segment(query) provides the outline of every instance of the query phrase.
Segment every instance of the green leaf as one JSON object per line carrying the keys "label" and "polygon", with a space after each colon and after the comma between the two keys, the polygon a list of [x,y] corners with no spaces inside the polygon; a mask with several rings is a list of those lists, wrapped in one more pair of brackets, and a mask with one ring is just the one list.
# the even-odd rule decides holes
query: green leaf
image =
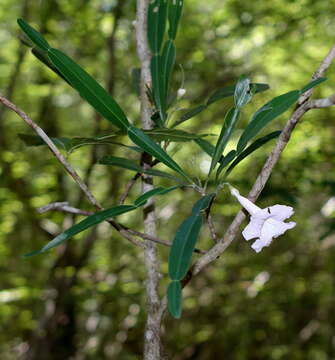
{"label": "green leaf", "polygon": [[231,150],[223,159],[221,162],[216,174],[216,178],[218,178],[220,174],[227,165],[235,158],[236,154],[236,150]]}
{"label": "green leaf", "polygon": [[191,263],[192,256],[200,231],[202,224],[202,214],[193,214],[185,220],[178,229],[171,248],[169,258],[169,275],[172,280],[182,280],[186,275]]}
{"label": "green leaf", "polygon": [[232,134],[235,127],[237,121],[239,117],[240,111],[238,108],[231,108],[227,113],[225,117],[224,123],[222,127],[220,135],[216,145],[211,164],[209,172],[209,176],[215,167],[221,157],[224,150]]}
{"label": "green leaf", "polygon": [[165,86],[165,82],[162,59],[160,55],[156,55],[151,58],[151,64],[152,86],[152,90],[155,104],[160,114],[161,124],[164,124],[166,117],[166,105]]}
{"label": "green leaf", "polygon": [[[82,138],[78,137],[72,138],[61,137],[57,138],[52,137],[50,138],[56,146],[65,150],[70,154],[76,150],[84,146],[93,145],[117,145],[140,153],[143,151],[139,147],[126,145],[122,143],[113,140],[118,134],[109,135],[89,138]],[[18,134],[19,138],[28,146],[36,146],[47,145],[38,135],[22,134]]]}
{"label": "green leaf", "polygon": [[241,152],[230,166],[225,173],[225,178],[242,160],[269,141],[279,136],[281,132],[282,131],[276,131],[256,140],[243,151]]}
{"label": "green leaf", "polygon": [[245,129],[240,138],[237,147],[237,152],[240,153],[245,147],[249,141],[253,138],[270,122],[288,110],[293,104],[297,102],[301,93],[298,89],[287,93],[274,98],[259,109],[253,116],[250,122]]}
{"label": "green leaf", "polygon": [[32,27],[22,19],[18,19],[17,21],[19,26],[33,43],[39,48],[45,51],[49,50],[50,49],[50,45],[48,43],[41,34]]}
{"label": "green leaf", "polygon": [[169,87],[171,75],[175,64],[176,56],[176,49],[174,44],[172,40],[168,40],[165,44],[161,57],[164,82],[164,92],[165,102],[167,105],[167,100],[169,91]]}
{"label": "green leaf", "polygon": [[318,85],[323,82],[327,80],[327,78],[326,77],[323,77],[313,80],[310,82],[300,90],[301,95],[302,94]]}
{"label": "green leaf", "polygon": [[239,79],[235,87],[234,96],[235,107],[240,108],[248,103],[252,97],[252,94],[250,86],[250,79],[244,75],[242,75]]}
{"label": "green leaf", "polygon": [[175,181],[179,183],[183,183],[183,180],[175,176],[165,172],[159,170],[153,169],[144,169],[139,166],[135,161],[132,161],[128,159],[111,156],[105,156],[99,160],[98,163],[104,165],[108,165],[120,167],[140,173],[144,173],[148,175],[155,176],[156,176],[169,179]]}
{"label": "green leaf", "polygon": [[167,291],[168,309],[170,313],[174,318],[178,319],[181,317],[182,311],[182,289],[180,281],[171,281],[169,285]]}
{"label": "green leaf", "polygon": [[174,186],[172,187],[166,188],[162,187],[158,187],[148,191],[147,192],[143,194],[134,201],[134,205],[138,207],[141,206],[143,206],[147,201],[149,199],[153,196],[159,195],[163,195],[168,193],[180,187],[178,186]]}
{"label": "green leaf", "polygon": [[149,45],[154,55],[160,52],[164,36],[166,26],[167,14],[167,0],[153,0],[149,2],[148,15],[148,39]]}
{"label": "green leaf", "polygon": [[190,178],[174,160],[156,143],[147,135],[141,130],[131,126],[128,130],[128,135],[132,141],[146,152],[154,157],[172,169],[180,174],[188,180],[192,182]]}
{"label": "green leaf", "polygon": [[[181,118],[176,121],[172,126],[173,128],[190,119],[194,117],[205,110],[207,107],[215,102],[227,97],[233,96],[235,92],[235,85],[230,85],[232,86],[227,86],[216,91],[209,97],[205,104],[199,105],[189,110],[181,116]],[[250,83],[250,88],[252,91],[250,94],[262,92],[270,88],[267,84],[257,83]]]}
{"label": "green leaf", "polygon": [[187,218],[180,226],[177,231],[173,242],[171,248],[169,256],[169,275],[172,280],[182,280],[186,275],[191,263],[192,256],[200,231],[202,224],[202,212],[206,210],[210,204],[215,194],[210,194],[203,197],[195,203],[192,209],[192,215]]}
{"label": "green leaf", "polygon": [[[230,85],[232,86],[227,86],[217,90],[211,95],[207,101],[207,105],[209,105],[217,101],[227,97],[233,96],[235,92],[235,85]],[[249,86],[254,88],[255,93],[257,93],[265,91],[269,89],[269,87],[267,84],[259,83],[251,83]]]}
{"label": "green leaf", "polygon": [[104,165],[112,165],[123,168],[135,171],[136,172],[142,173],[143,171],[142,167],[137,164],[136,162],[125,158],[110,156],[104,156],[104,157],[100,159],[98,163]]}
{"label": "green leaf", "polygon": [[75,235],[83,231],[108,219],[125,213],[136,209],[138,207],[131,205],[119,205],[96,213],[88,217],[76,224],[57,236],[40,250],[24,255],[26,257],[37,255],[45,252],[52,248],[56,247],[63,243]]}
{"label": "green leaf", "polygon": [[51,60],[54,65],[68,81],[90,105],[94,107],[99,113],[116,126],[125,131],[130,125],[124,113],[120,107],[111,96],[107,93],[105,89],[98,84],[90,75],[71,59],[67,55],[56,49],[48,49],[48,54]]}
{"label": "green leaf", "polygon": [[152,130],[144,130],[145,133],[153,138],[158,141],[184,142],[190,141],[207,136],[207,134],[203,134],[199,135],[180,130],[165,128],[156,128]]}
{"label": "green leaf", "polygon": [[215,192],[204,196],[193,205],[192,210],[192,214],[195,215],[199,214],[204,211],[209,207],[215,196]]}
{"label": "green leaf", "polygon": [[172,126],[172,128],[173,128],[190,119],[197,115],[207,108],[207,106],[203,104],[202,104],[188,111],[182,115],[180,119],[175,122]]}
{"label": "green leaf", "polygon": [[178,28],[178,26],[182,12],[183,6],[183,0],[169,0],[168,14],[169,24],[169,28],[168,33],[169,37],[171,40],[175,40],[177,34]]}

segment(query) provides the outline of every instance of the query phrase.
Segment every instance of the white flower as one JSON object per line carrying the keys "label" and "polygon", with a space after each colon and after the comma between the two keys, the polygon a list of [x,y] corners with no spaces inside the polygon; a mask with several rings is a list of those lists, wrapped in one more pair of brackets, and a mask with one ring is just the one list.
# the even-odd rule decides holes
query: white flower
{"label": "white flower", "polygon": [[246,227],[242,233],[243,236],[247,241],[256,238],[258,239],[252,244],[252,247],[257,253],[261,251],[263,247],[266,247],[270,245],[273,239],[285,233],[289,229],[291,229],[296,226],[296,222],[283,222],[294,214],[293,208],[285,205],[275,205],[262,209],[257,206],[246,198],[240,195],[238,190],[232,187],[231,188],[231,194],[236,197],[242,206],[247,210],[250,215],[250,222]]}
{"label": "white flower", "polygon": [[179,88],[177,92],[177,97],[180,98],[184,96],[186,92],[186,89],[182,88]]}

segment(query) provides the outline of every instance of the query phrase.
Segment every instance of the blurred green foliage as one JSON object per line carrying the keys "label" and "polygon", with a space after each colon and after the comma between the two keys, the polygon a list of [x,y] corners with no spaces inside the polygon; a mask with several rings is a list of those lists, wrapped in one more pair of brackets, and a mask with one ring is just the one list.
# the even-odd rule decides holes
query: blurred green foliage
{"label": "blurred green foliage", "polygon": [[[143,284],[145,277],[141,251],[123,239],[106,224],[80,235],[63,248],[29,260],[21,260],[21,255],[44,245],[56,234],[80,219],[61,213],[37,214],[36,208],[53,201],[68,201],[73,205],[92,210],[52,155],[42,147],[26,148],[18,133],[31,133],[21,119],[0,107],[0,303],[0,358],[5,360],[24,359],[112,359],[130,360],[141,358],[145,310]],[[321,360],[334,358],[335,246],[334,204],[335,188],[334,153],[334,111],[330,108],[308,112],[295,132],[259,201],[261,207],[278,202],[295,206],[297,227],[272,243],[271,247],[256,255],[240,236],[222,256],[184,290],[184,316],[178,321],[166,317],[164,336],[166,348],[172,359],[266,359]],[[64,0],[24,1],[2,0],[0,7],[0,91],[25,110],[50,136],[85,137],[109,134],[110,124],[98,118],[73,90],[42,65],[20,45],[16,18],[23,17],[37,27],[50,42],[73,57],[111,92],[133,122],[139,127],[139,106],[136,93],[131,84],[132,69],[138,67],[134,41],[135,2],[130,0]],[[282,0],[247,2],[240,0],[187,0],[177,41],[177,61],[183,68],[174,74],[174,90],[182,85],[187,91],[180,105],[188,109],[202,103],[217,88],[234,83],[242,73],[248,74],[254,82],[268,82],[272,89],[257,96],[246,108],[242,120],[246,124],[255,110],[273,97],[304,85],[332,45],[335,31],[334,4],[327,0]],[[125,170],[97,165],[90,167],[91,160],[107,155],[123,156],[137,160],[137,155],[113,145],[80,148],[67,158],[86,180],[105,207],[115,205],[124,190],[124,183],[134,175]],[[196,198],[186,191],[159,198],[158,211],[160,237],[171,241],[182,218],[186,217]],[[216,103],[179,128],[189,131],[219,133],[225,112],[232,104],[225,100]],[[273,144],[269,143],[232,173],[230,179],[243,195],[247,193]],[[193,143],[174,144],[177,159],[191,172],[204,178],[210,159]],[[221,236],[240,206],[224,190],[214,208],[214,222]],[[333,94],[334,64],[328,71],[329,80],[315,90],[314,97],[325,97]],[[160,247],[162,274],[162,294],[166,292],[168,249]],[[136,212],[119,217],[122,222],[141,231],[141,216]],[[212,244],[206,228],[202,233],[199,246],[205,250]],[[282,129],[288,114],[271,124],[271,131]],[[139,184],[133,189],[130,200],[134,200],[140,192]],[[169,187],[171,181],[163,179],[158,184]],[[184,112],[177,111],[173,122]]]}

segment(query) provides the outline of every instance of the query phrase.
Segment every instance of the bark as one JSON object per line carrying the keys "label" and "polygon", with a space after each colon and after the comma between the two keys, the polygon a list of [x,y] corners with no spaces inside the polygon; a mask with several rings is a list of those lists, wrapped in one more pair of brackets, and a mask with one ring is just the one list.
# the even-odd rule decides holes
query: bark
{"label": "bark", "polygon": [[[146,284],[146,295],[147,317],[144,338],[144,360],[156,360],[161,359],[162,348],[160,337],[160,331],[162,316],[160,309],[160,300],[158,291],[159,279],[159,268],[156,244],[149,241],[145,241],[144,260],[147,275]],[[153,125],[151,118],[151,106],[147,94],[147,87],[151,87],[151,79],[150,66],[151,56],[147,39],[147,17],[149,0],[137,0],[136,38],[138,55],[141,65],[141,84],[140,88],[141,114],[141,121],[143,129],[151,129]],[[156,236],[156,222],[154,200],[148,202],[144,208],[144,232],[151,236]],[[142,182],[142,191],[147,192],[153,188],[152,176],[144,176]],[[142,163],[144,168],[151,168],[152,157],[147,154],[143,154]]]}

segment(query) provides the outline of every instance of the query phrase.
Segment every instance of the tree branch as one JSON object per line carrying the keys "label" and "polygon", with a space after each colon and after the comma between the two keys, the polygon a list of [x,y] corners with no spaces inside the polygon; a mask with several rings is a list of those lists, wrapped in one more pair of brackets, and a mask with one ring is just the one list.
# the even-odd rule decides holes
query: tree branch
{"label": "tree branch", "polygon": [[[274,148],[265,163],[252,188],[248,196],[248,199],[254,202],[258,197],[263,189],[271,174],[274,167],[277,163],[281,154],[285,148],[295,127],[304,114],[309,110],[309,105],[307,102],[313,91],[312,89],[301,95],[298,104],[300,104],[289,119],[280,136]],[[233,241],[240,230],[240,226],[245,218],[245,214],[241,211],[238,212],[225,234],[209,251],[195,262],[194,267],[189,278],[197,274],[209,264],[220,256]],[[335,57],[335,45],[334,45],[313,75],[313,79],[321,78],[332,62]]]}

